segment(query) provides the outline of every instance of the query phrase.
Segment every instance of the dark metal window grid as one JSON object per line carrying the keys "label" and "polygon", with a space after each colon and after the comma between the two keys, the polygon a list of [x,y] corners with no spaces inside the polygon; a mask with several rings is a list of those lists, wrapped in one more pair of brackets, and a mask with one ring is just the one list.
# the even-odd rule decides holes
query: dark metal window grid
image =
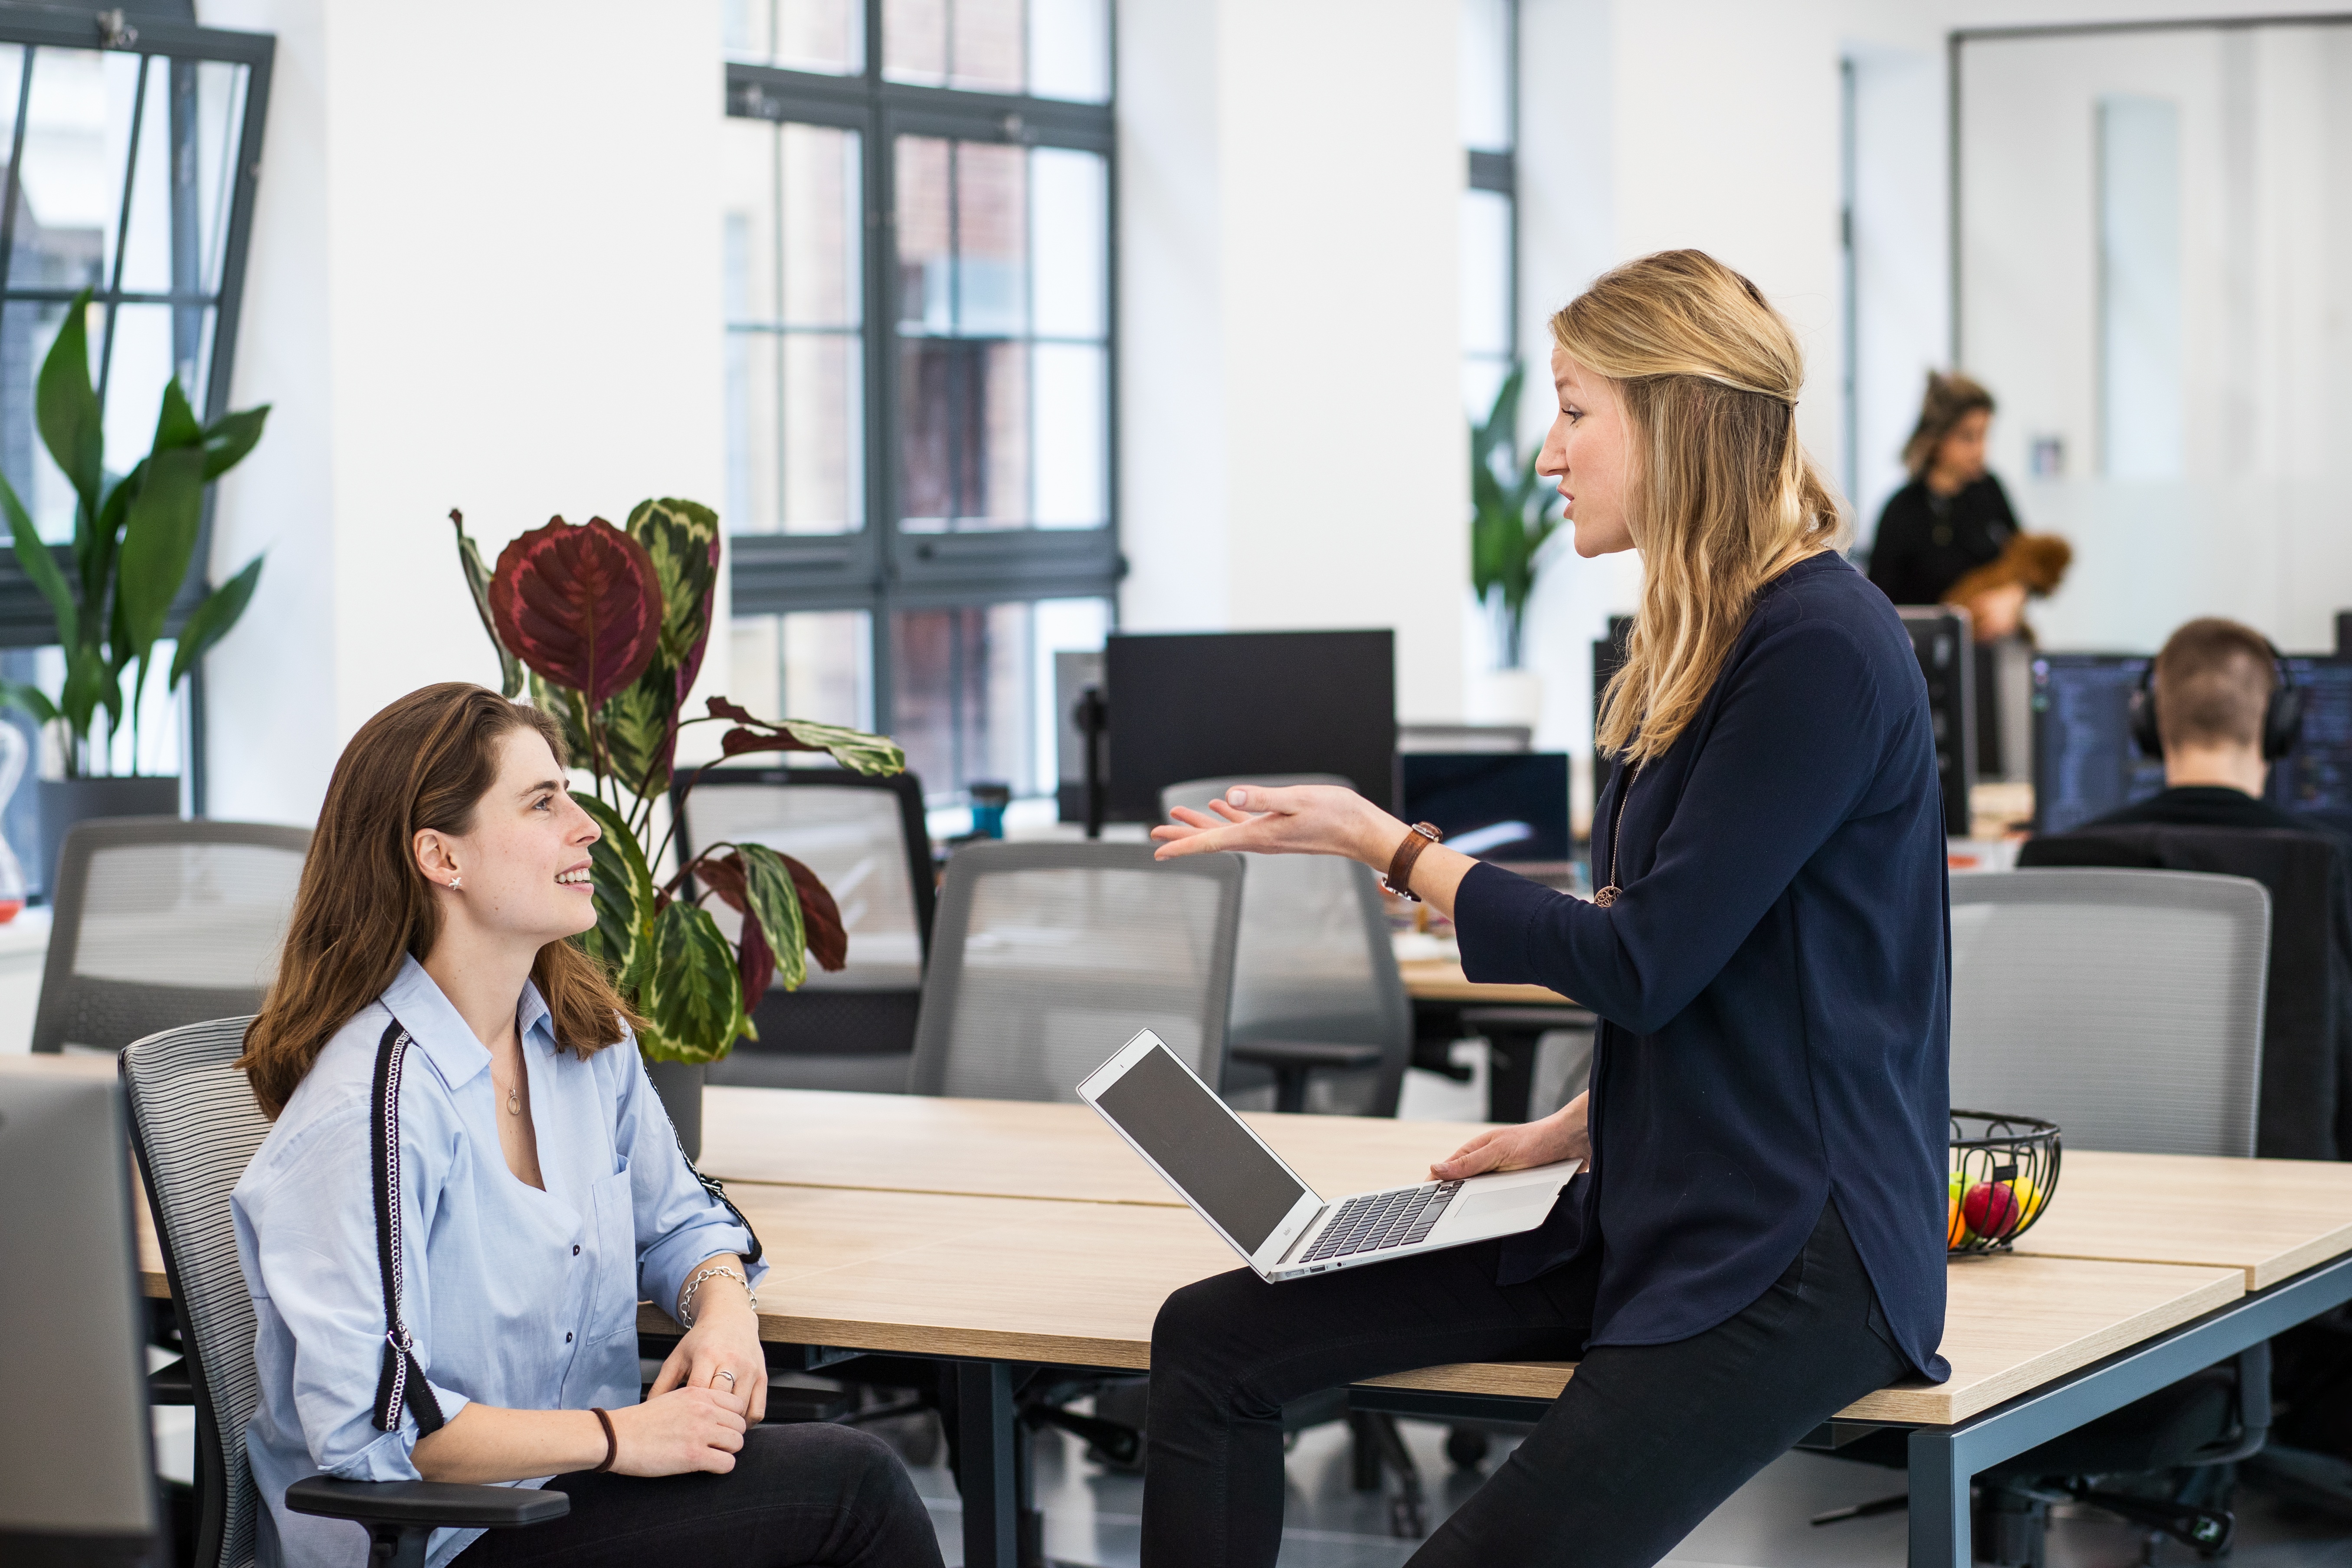
{"label": "dark metal window grid", "polygon": [[[195,360],[206,309],[215,312],[201,415],[207,422],[227,411],[275,47],[273,36],[220,29],[160,16],[0,5],[0,45],[19,45],[24,52],[5,187],[0,193],[0,310],[12,304],[68,303],[79,290],[18,283],[9,279],[35,62],[41,49],[118,52],[140,57],[120,208],[114,216],[112,271],[92,300],[103,311],[96,380],[102,404],[110,377],[118,311],[123,304],[174,305],[173,371]],[[163,292],[122,288],[125,242],[151,72],[160,59],[171,76],[172,289]],[[247,71],[241,113],[231,150],[217,293],[204,292],[196,225],[197,191],[181,165],[193,163],[196,64],[242,65]],[[57,634],[51,610],[9,552],[0,552],[0,649],[29,649],[54,644]],[[201,816],[205,807],[204,679],[201,665],[191,678],[186,727],[194,810]],[[166,629],[173,634],[205,590],[213,521],[213,496],[208,493],[191,575],[173,608]],[[72,575],[67,546],[56,546],[61,565]],[[28,488],[30,475],[11,475],[12,481]]]}
{"label": "dark metal window grid", "polygon": [[[868,614],[869,687],[877,727],[889,729],[897,693],[892,616],[899,610],[966,607],[1051,598],[1096,597],[1112,600],[1127,565],[1118,550],[1118,177],[1112,106],[890,81],[883,73],[883,0],[865,0],[865,69],[841,76],[736,62],[726,67],[725,109],[729,117],[832,127],[858,132],[861,188],[860,300],[863,527],[838,534],[730,533],[728,540],[733,613],[741,616],[861,609]],[[1088,529],[1009,528],[934,531],[902,527],[900,448],[905,435],[898,386],[901,345],[922,335],[902,333],[897,296],[896,169],[898,138],[908,135],[1024,147],[1060,147],[1099,153],[1106,163],[1104,476],[1107,526]]]}

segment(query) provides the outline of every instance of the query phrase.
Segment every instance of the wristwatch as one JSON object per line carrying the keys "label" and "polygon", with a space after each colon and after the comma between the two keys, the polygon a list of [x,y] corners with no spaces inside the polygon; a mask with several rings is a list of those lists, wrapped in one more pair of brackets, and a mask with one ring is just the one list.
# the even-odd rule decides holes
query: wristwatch
{"label": "wristwatch", "polygon": [[1442,841],[1443,832],[1426,821],[1412,825],[1393,856],[1387,873],[1379,879],[1382,889],[1410,901],[1422,902],[1420,896],[1410,890],[1410,873],[1420,855],[1429,845]]}

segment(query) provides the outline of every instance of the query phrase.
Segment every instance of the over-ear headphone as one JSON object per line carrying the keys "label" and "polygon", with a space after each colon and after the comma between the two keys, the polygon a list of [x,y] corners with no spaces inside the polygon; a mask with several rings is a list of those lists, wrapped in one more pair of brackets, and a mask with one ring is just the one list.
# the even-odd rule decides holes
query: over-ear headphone
{"label": "over-ear headphone", "polygon": [[[2261,753],[2265,762],[2276,762],[2292,752],[2301,738],[2304,711],[2302,694],[2291,680],[2287,666],[2277,647],[2265,637],[2263,642],[2273,662],[2274,682],[2265,708],[2261,734]],[[2129,733],[2136,749],[2146,758],[2161,759],[2162,749],[2153,679],[2157,660],[2151,658],[2144,668],[2129,703]]]}

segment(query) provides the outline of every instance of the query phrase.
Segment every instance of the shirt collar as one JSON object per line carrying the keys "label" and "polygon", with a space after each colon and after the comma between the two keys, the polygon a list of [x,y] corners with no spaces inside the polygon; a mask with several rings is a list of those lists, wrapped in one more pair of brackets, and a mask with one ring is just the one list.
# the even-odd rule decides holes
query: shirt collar
{"label": "shirt collar", "polygon": [[[404,955],[400,972],[380,998],[435,1066],[446,1083],[455,1089],[488,1067],[489,1054],[441,989],[413,955]],[[553,1043],[551,1014],[536,984],[527,981],[517,1008],[518,1037],[529,1041],[536,1031],[550,1047]]]}

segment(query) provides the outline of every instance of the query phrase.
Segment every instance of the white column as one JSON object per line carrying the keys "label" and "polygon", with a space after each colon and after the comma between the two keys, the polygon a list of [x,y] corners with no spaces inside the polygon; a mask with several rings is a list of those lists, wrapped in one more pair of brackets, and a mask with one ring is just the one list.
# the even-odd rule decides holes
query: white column
{"label": "white column", "polygon": [[[277,34],[276,68],[232,405],[274,405],[264,442],[223,486],[213,565],[220,573],[267,548],[270,560],[247,617],[210,659],[209,760],[214,816],[310,821],[343,741],[392,698],[437,679],[497,680],[498,667],[458,574],[446,512],[458,506],[487,553],[554,514],[622,521],[635,501],[656,494],[719,500],[723,483],[718,145],[723,113],[719,32],[713,1],[375,5],[364,0],[210,0],[205,22]],[[728,638],[718,636],[708,681],[723,680]]]}
{"label": "white column", "polygon": [[1458,208],[1466,172],[1455,110],[1458,13],[1446,0],[1127,0],[1120,5],[1122,528],[1132,573],[1122,591],[1122,626],[1137,630],[1394,627],[1398,637],[1398,708],[1406,719],[1449,719],[1460,713],[1467,547],[1466,426],[1460,394]]}

